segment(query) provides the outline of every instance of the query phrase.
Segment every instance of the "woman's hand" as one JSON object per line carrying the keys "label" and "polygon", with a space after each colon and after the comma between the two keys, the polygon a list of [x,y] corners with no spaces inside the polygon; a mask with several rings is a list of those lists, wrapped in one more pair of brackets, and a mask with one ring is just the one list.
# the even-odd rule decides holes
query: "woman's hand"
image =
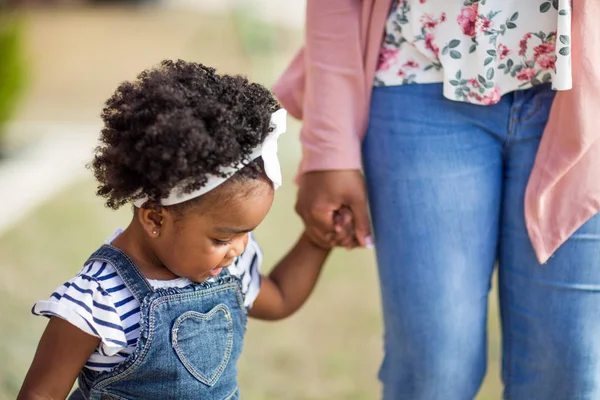
{"label": "woman's hand", "polygon": [[[296,211],[304,221],[307,235],[316,243],[325,248],[340,245],[351,248],[359,245],[365,247],[373,247],[373,241],[371,236],[370,223],[367,210],[367,199],[363,176],[360,170],[337,170],[333,171],[323,171],[307,172],[300,177],[300,184],[296,206]],[[344,224],[335,223],[336,213],[345,207],[349,209],[354,229],[354,240],[340,242],[339,237],[336,241],[336,230],[338,234],[344,232],[338,227]],[[346,222],[349,213],[345,212],[342,216]]]}

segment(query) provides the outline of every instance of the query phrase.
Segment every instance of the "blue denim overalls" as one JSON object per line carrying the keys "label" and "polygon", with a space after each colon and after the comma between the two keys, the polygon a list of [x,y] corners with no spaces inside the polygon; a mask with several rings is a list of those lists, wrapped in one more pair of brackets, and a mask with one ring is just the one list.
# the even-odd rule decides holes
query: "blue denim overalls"
{"label": "blue denim overalls", "polygon": [[242,343],[247,321],[247,312],[244,306],[239,280],[224,270],[215,282],[204,282],[181,288],[152,289],[130,258],[120,250],[110,245],[104,245],[91,256],[89,261],[101,261],[111,263],[127,287],[141,304],[140,336],[135,350],[123,363],[108,372],[96,372],[84,368],[79,377],[79,389],[71,395],[70,400],[88,399],[99,400],[130,400],[201,399],[220,400],[239,399],[236,364],[242,349]]}

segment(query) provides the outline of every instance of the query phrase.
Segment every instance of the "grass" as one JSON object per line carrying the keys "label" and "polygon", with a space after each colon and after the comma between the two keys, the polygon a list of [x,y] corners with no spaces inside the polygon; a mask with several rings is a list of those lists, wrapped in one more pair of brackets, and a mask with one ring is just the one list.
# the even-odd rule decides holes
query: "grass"
{"label": "grass", "polygon": [[[239,365],[241,387],[246,400],[330,400],[334,399],[367,400],[377,399],[380,389],[376,376],[382,353],[382,330],[376,270],[373,252],[336,250],[324,271],[321,281],[308,303],[293,318],[277,323],[250,321],[243,355]],[[37,300],[45,298],[60,284],[74,275],[88,255],[119,227],[126,226],[131,215],[128,209],[113,212],[103,207],[102,201],[94,196],[94,184],[91,177],[72,186],[34,212],[17,227],[0,236],[0,267],[4,274],[0,282],[0,359],[10,361],[0,364],[0,400],[15,398],[46,321],[30,314],[31,305]],[[181,49],[170,48],[169,55],[205,61],[229,72],[243,72],[262,83],[270,84],[296,49],[301,34],[280,31],[250,35],[247,29],[266,29],[254,20],[233,27],[243,14],[238,14],[229,19],[196,16],[198,27]],[[265,273],[299,235],[303,225],[293,212],[295,188],[291,182],[300,157],[297,123],[291,123],[289,131],[280,142],[285,184],[278,192],[272,211],[256,232],[265,252]],[[33,40],[48,45],[54,29],[67,40],[68,18],[76,18],[80,35],[92,42],[95,30],[103,32],[99,43],[111,41],[103,36],[114,30],[122,37],[126,25],[140,31],[145,27],[156,29],[155,19],[140,22],[134,14],[107,12],[112,29],[102,30],[97,26],[105,26],[101,10],[90,15],[78,10],[76,15],[45,21],[42,16],[33,16],[42,38]],[[495,296],[491,296],[490,319],[490,369],[479,399],[500,399],[498,372],[499,346]],[[105,73],[113,79],[127,72],[121,79],[130,78],[131,71],[138,70],[133,61],[124,58],[119,65],[110,65]],[[86,108],[95,104],[96,95],[106,92],[106,87],[88,89],[83,97]],[[72,107],[75,100],[67,93],[68,99],[52,98],[55,107]],[[217,42],[201,40],[214,29],[222,29]],[[183,33],[190,16],[171,20]],[[34,87],[38,97],[32,103],[39,105],[47,93]],[[60,69],[56,74],[44,73],[53,78],[52,85],[61,77]],[[110,50],[119,52],[128,46],[122,44]],[[128,23],[116,26],[119,17]],[[102,81],[102,85],[114,87],[114,83]],[[240,41],[239,32],[246,34],[246,39]],[[138,63],[147,63],[150,58],[142,58]]]}
{"label": "grass", "polygon": [[5,13],[4,6],[0,6],[0,54],[2,54],[2,61],[0,64],[0,159],[4,156],[6,152],[4,140],[4,125],[9,119],[16,106],[19,95],[22,91],[24,84],[24,67],[22,45],[22,41],[23,25],[21,19],[13,15]]}

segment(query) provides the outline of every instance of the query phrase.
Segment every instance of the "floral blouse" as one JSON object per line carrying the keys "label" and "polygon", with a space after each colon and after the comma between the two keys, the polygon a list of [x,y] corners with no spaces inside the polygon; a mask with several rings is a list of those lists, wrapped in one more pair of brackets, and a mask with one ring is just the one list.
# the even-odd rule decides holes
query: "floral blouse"
{"label": "floral blouse", "polygon": [[516,90],[525,89],[537,84],[551,82],[554,90],[567,90],[571,88],[571,74],[570,41],[572,0],[397,0],[387,22],[384,41],[380,53],[374,85],[381,86],[443,82],[445,97],[453,100],[485,105],[497,104],[503,94]]}

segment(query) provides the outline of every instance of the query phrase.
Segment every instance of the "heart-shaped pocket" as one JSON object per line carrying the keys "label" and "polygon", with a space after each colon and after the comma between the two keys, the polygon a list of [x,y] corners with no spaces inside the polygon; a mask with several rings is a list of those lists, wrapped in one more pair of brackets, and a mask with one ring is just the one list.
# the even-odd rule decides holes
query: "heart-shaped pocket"
{"label": "heart-shaped pocket", "polygon": [[177,318],[172,329],[172,345],[178,357],[187,370],[199,381],[209,386],[214,386],[225,369],[230,359],[233,343],[233,325],[230,312],[226,304],[219,304],[207,313],[202,313],[194,311],[188,311]]}

